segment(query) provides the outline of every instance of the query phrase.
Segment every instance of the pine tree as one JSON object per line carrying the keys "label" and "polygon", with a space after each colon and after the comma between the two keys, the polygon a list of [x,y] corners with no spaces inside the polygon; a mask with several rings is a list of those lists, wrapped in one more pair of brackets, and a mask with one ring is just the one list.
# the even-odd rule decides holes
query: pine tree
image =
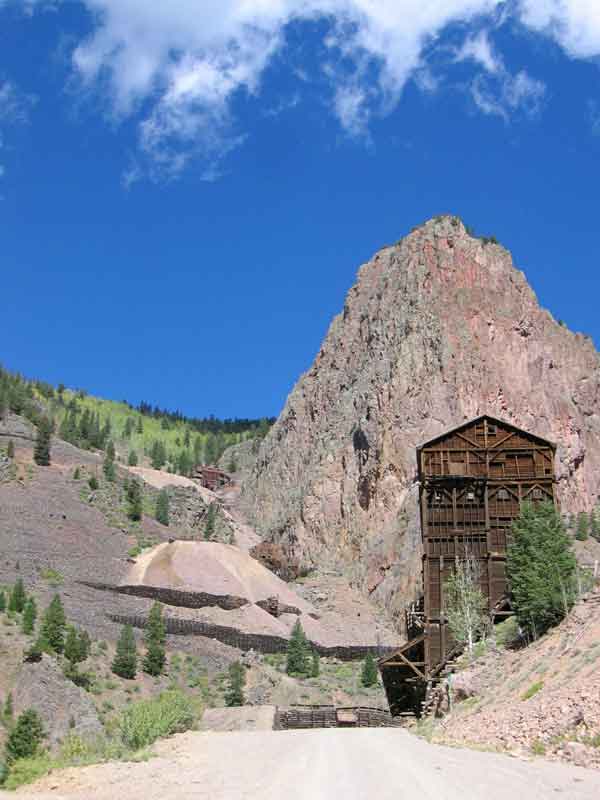
{"label": "pine tree", "polygon": [[6,698],[3,710],[3,716],[6,721],[11,724],[14,717],[14,705],[12,692],[9,692],[6,697]]}
{"label": "pine tree", "polygon": [[576,599],[577,590],[576,583],[577,564],[572,549],[571,540],[560,516],[553,504],[545,503],[535,506],[524,503],[519,519],[514,522],[512,528],[512,541],[508,547],[507,560],[507,572],[510,584],[513,605],[518,623],[522,628],[535,637],[560,621],[566,614]]}
{"label": "pine tree", "polygon": [[116,473],[114,460],[116,455],[114,446],[111,440],[107,445],[103,466],[103,471],[107,481],[114,482],[116,478]]}
{"label": "pine tree", "polygon": [[580,512],[577,517],[577,522],[575,535],[575,539],[579,541],[584,541],[588,539],[589,535],[589,518],[585,512]]}
{"label": "pine tree", "polygon": [[73,473],[73,479],[76,480],[80,480],[81,476],[81,471],[79,466],[77,467],[76,467]]}
{"label": "pine tree", "polygon": [[125,424],[123,432],[123,438],[128,439],[130,438],[133,432],[134,428],[134,420],[130,417],[128,417]]}
{"label": "pine tree", "polygon": [[167,457],[165,447],[163,442],[159,440],[155,440],[152,445],[150,451],[151,468],[159,470],[164,466]]}
{"label": "pine tree", "polygon": [[155,517],[158,522],[166,526],[169,526],[169,496],[166,489],[162,489],[158,494],[156,504]]}
{"label": "pine tree", "polygon": [[128,482],[126,494],[128,505],[128,516],[133,521],[139,521],[142,517],[142,488],[140,482],[135,478],[133,478]]}
{"label": "pine tree", "polygon": [[228,685],[225,694],[225,703],[227,707],[242,706],[245,704],[244,689],[246,679],[244,666],[238,661],[230,665],[228,672]]}
{"label": "pine tree", "polygon": [[145,631],[144,639],[146,646],[146,653],[143,660],[143,670],[148,674],[155,676],[162,674],[166,661],[165,645],[166,637],[165,625],[162,616],[162,607],[159,602],[155,602],[150,611]]}
{"label": "pine tree", "polygon": [[596,541],[600,542],[600,509],[597,508],[590,513],[590,529],[591,535]]}
{"label": "pine tree", "polygon": [[378,681],[378,673],[376,664],[372,654],[368,652],[363,663],[361,674],[361,684],[366,688],[374,686]]}
{"label": "pine tree", "polygon": [[186,427],[184,438],[184,444],[185,448],[189,448],[190,446],[191,441],[190,430]]}
{"label": "pine tree", "polygon": [[0,590],[0,612],[5,612],[6,610],[6,596],[4,590]]}
{"label": "pine tree", "polygon": [[62,653],[64,649],[66,621],[64,609],[59,595],[56,594],[45,612],[42,621],[38,642],[42,651],[50,650],[55,653]]}
{"label": "pine tree", "polygon": [[129,453],[128,460],[128,465],[131,466],[137,466],[138,464],[138,458],[137,454],[135,450],[131,450]]}
{"label": "pine tree", "polygon": [[22,632],[28,635],[33,634],[37,615],[37,606],[33,597],[29,597],[26,602],[24,607],[22,619]]}
{"label": "pine tree", "polygon": [[139,416],[137,420],[137,433],[139,434],[143,434],[143,429],[144,431],[143,424],[143,420],[141,416]]}
{"label": "pine tree", "polygon": [[312,656],[310,676],[311,678],[315,678],[319,677],[320,673],[320,660],[319,653],[315,650],[313,650]]}
{"label": "pine tree", "polygon": [[8,737],[5,750],[6,754],[6,762],[10,765],[19,759],[31,757],[37,754],[45,734],[41,718],[37,712],[32,709],[28,709],[19,716],[15,724]]}
{"label": "pine tree", "polygon": [[299,619],[297,619],[292,631],[291,637],[288,644],[286,670],[287,674],[294,675],[307,675],[309,671],[309,659],[311,655],[310,647]]}
{"label": "pine tree", "polygon": [[92,491],[96,491],[99,487],[99,483],[97,478],[94,474],[89,478],[88,483],[89,487]]}
{"label": "pine tree", "polygon": [[8,441],[7,450],[7,457],[11,459],[14,459],[15,455],[15,448],[13,440],[12,439]]}
{"label": "pine tree", "polygon": [[204,531],[204,539],[207,541],[211,541],[214,537],[215,533],[216,511],[216,507],[214,503],[211,503],[208,508],[206,517],[206,521]]}
{"label": "pine tree", "polygon": [[75,626],[69,625],[67,628],[67,632],[64,647],[64,655],[73,667],[78,664],[83,662],[88,658],[90,649],[90,641],[89,636],[86,631],[80,631]]}
{"label": "pine tree", "polygon": [[23,579],[18,578],[11,591],[9,602],[9,611],[18,613],[22,613],[24,609],[26,600],[26,594],[24,588]]}
{"label": "pine tree", "polygon": [[34,460],[37,465],[42,466],[49,466],[51,462],[51,440],[52,426],[48,417],[41,417],[38,423],[37,430],[37,436],[34,451]]}
{"label": "pine tree", "polygon": [[125,625],[122,629],[117,643],[115,656],[112,665],[112,672],[121,677],[127,679],[133,679],[136,677],[137,665],[137,654],[136,643],[132,625]]}

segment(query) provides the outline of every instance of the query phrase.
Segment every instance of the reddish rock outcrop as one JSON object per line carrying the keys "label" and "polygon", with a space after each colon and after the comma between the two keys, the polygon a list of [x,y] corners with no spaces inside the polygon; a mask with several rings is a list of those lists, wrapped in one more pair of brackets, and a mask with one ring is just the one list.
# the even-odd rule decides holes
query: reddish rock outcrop
{"label": "reddish rock outcrop", "polygon": [[244,499],[263,538],[282,545],[290,557],[299,558],[305,565],[341,564],[365,592],[397,614],[417,591],[420,580],[420,537],[417,523],[416,446],[429,438],[478,414],[490,413],[557,442],[560,498],[566,510],[590,509],[600,492],[600,358],[591,340],[560,325],[549,312],[541,308],[523,273],[514,268],[510,254],[498,245],[472,237],[456,217],[440,217],[426,223],[397,244],[384,249],[362,267],[341,314],[335,318],[312,368],[299,380],[275,426],[263,442],[255,466],[244,487]]}

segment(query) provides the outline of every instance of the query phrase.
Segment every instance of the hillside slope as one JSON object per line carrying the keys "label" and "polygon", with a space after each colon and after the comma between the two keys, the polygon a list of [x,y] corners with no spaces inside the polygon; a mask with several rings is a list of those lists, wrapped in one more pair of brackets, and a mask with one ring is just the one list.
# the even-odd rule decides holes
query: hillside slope
{"label": "hillside slope", "polygon": [[360,269],[357,282],[349,293],[342,313],[334,320],[313,366],[298,382],[276,424],[261,445],[257,462],[244,487],[244,501],[263,537],[280,544],[307,564],[341,564],[363,591],[398,614],[416,592],[420,579],[421,544],[417,522],[416,445],[480,413],[501,417],[558,443],[558,486],[561,503],[566,511],[590,510],[600,491],[600,358],[590,338],[570,332],[540,306],[523,273],[514,268],[510,254],[500,246],[472,237],[456,217],[442,217],[429,221],[394,246],[382,250]]}
{"label": "hillside slope", "polygon": [[452,691],[456,699],[453,709],[434,730],[434,738],[447,742],[543,755],[590,767],[600,767],[600,590],[579,602],[563,622],[529,647],[519,650],[490,647],[484,655],[453,678]]}

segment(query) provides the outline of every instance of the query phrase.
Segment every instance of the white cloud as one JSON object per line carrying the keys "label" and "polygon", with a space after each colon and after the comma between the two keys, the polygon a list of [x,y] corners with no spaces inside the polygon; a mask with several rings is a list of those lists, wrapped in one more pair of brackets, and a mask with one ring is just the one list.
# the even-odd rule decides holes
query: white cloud
{"label": "white cloud", "polygon": [[468,36],[461,47],[455,53],[455,62],[474,61],[482,67],[483,71],[474,77],[468,86],[473,100],[478,109],[486,114],[500,116],[507,122],[514,111],[521,110],[531,116],[538,112],[546,90],[545,83],[531,77],[524,69],[512,75],[500,55],[495,51],[486,30],[481,30],[477,34]]}
{"label": "white cloud", "polygon": [[545,83],[531,77],[524,70],[512,75],[503,69],[494,79],[482,74],[472,81],[470,88],[472,97],[479,110],[486,114],[501,116],[507,123],[510,118],[511,113],[522,109],[528,116],[533,116],[538,113],[546,91]]}
{"label": "white cloud", "polygon": [[27,95],[18,90],[14,83],[8,81],[0,82],[0,123],[24,123],[28,121],[30,108],[35,104],[36,98],[32,95]]}
{"label": "white cloud", "polygon": [[[331,95],[331,108],[343,128],[353,136],[366,135],[372,114],[386,114],[397,105],[406,82],[412,78],[423,91],[434,91],[440,81],[428,64],[448,23],[463,24],[468,32],[456,59],[473,63],[481,71],[471,85],[472,95],[480,110],[506,118],[512,110],[523,107],[532,112],[539,106],[545,87],[522,69],[511,75],[482,30],[492,21],[514,18],[535,32],[552,37],[571,57],[590,58],[600,55],[600,8],[598,0],[457,0],[171,0],[162,3],[150,0],[79,0],[91,12],[92,32],[74,51],[73,65],[84,86],[107,92],[116,118],[131,116],[139,120],[139,163],[135,171],[174,176],[197,154],[212,167],[244,138],[235,129],[233,106],[238,94],[258,95],[265,72],[275,53],[285,49],[287,24],[300,20],[320,20],[329,23],[325,38]],[[301,65],[294,68],[308,78]]]}
{"label": "white cloud", "polygon": [[501,58],[495,53],[485,30],[482,30],[474,36],[468,36],[465,40],[461,48],[456,53],[455,60],[458,62],[469,60],[473,60],[490,73],[497,73],[504,70],[504,65]]}
{"label": "white cloud", "polygon": [[569,55],[576,58],[594,58],[600,54],[600,7],[597,0],[519,0],[519,9],[521,20],[527,26],[554,38]]}

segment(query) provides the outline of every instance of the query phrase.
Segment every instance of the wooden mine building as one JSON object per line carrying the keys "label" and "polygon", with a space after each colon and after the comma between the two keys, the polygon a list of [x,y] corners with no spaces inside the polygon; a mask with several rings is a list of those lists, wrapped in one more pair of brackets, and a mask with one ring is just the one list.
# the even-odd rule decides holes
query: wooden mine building
{"label": "wooden mine building", "polygon": [[192,473],[192,477],[200,482],[201,486],[210,490],[214,491],[231,483],[231,477],[225,472],[215,467],[203,465],[200,465],[195,467]]}
{"label": "wooden mine building", "polygon": [[423,597],[406,612],[407,643],[391,655],[380,660],[379,666],[392,714],[418,710],[430,690],[442,676],[448,662],[457,653],[444,617],[443,585],[453,570],[457,559],[476,558],[481,590],[487,598],[490,615],[496,621],[511,614],[506,574],[507,543],[513,521],[519,516],[521,502],[556,502],[554,461],[555,444],[491,416],[481,416],[440,435],[417,448],[418,475],[420,484],[420,513],[423,547]]}

